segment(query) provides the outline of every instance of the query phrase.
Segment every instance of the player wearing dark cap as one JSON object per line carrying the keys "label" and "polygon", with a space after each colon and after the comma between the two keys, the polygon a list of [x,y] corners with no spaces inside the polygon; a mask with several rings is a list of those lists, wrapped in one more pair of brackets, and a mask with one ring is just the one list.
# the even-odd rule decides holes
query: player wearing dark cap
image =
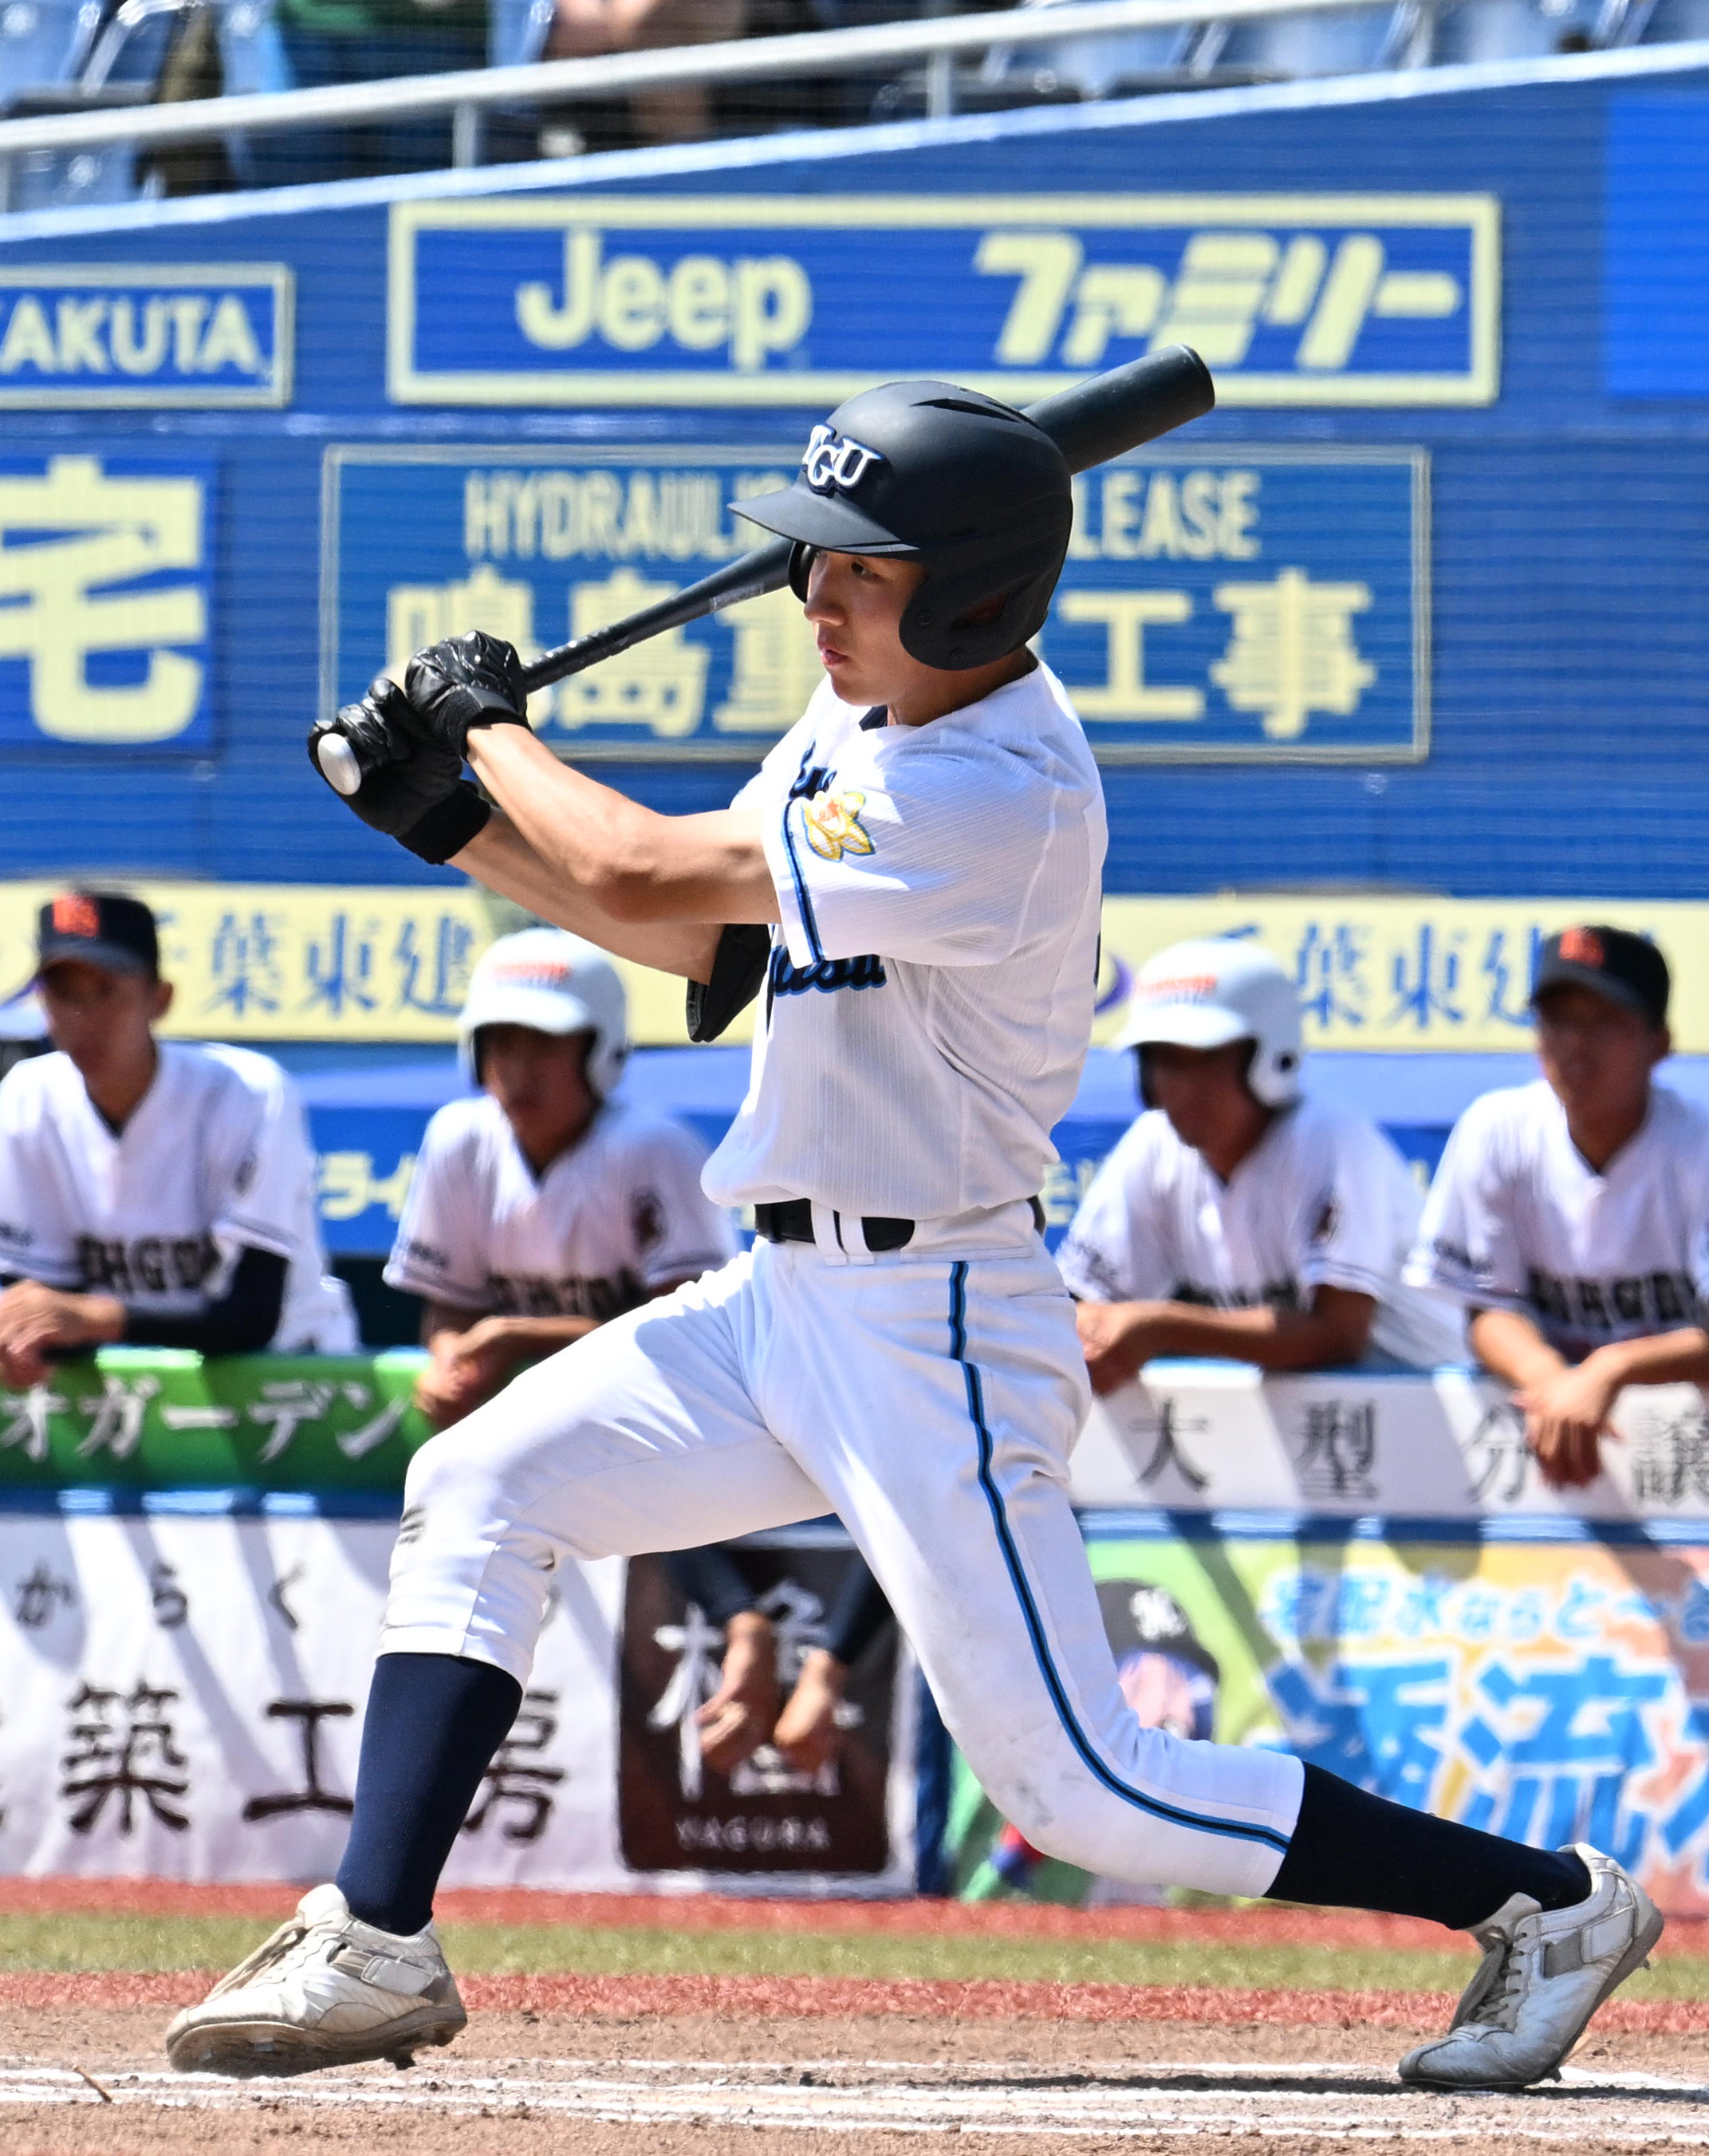
{"label": "player wearing dark cap", "polygon": [[1671,1046],[1666,1019],[1671,982],[1665,957],[1649,939],[1613,927],[1571,927],[1543,945],[1532,998],[1542,1080],[1482,1096],[1459,1120],[1437,1172],[1407,1277],[1453,1293],[1468,1311],[1470,1345],[1485,1368],[1511,1384],[1543,1476],[1558,1486],[1582,1486],[1596,1478],[1609,1413],[1626,1384],[1709,1381],[1709,1338],[1702,1322],[1702,1299],[1709,1285],[1709,1116],[1651,1078]]}
{"label": "player wearing dark cap", "polygon": [[314,1162],[300,1104],[279,1065],[253,1051],[157,1041],[154,1029],[172,1005],[172,987],[161,978],[156,917],[144,903],[123,895],[72,891],[40,909],[37,988],[56,1052],[19,1063],[0,1087],[0,1378],[19,1388],[44,1382],[53,1358],[120,1342],[224,1353],[277,1347],[342,1351],[356,1347],[354,1319],[342,1284],[326,1276],[314,1197]]}

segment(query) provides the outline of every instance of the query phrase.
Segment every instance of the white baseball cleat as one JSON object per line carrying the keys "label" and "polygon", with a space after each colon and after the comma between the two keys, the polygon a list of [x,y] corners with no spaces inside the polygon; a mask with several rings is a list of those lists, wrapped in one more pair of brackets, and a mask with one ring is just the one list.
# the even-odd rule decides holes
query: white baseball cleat
{"label": "white baseball cleat", "polygon": [[306,1893],[292,1918],[213,1988],[206,2000],[178,2014],[166,2034],[168,2057],[174,2069],[239,2076],[285,2076],[376,2058],[408,2066],[416,2049],[447,2044],[464,2029],[467,2017],[432,1924],[409,1937],[391,1934],[353,1917],[338,1887],[327,1883]]}
{"label": "white baseball cleat", "polygon": [[1414,2085],[1445,2089],[1517,2089],[1555,2076],[1595,2011],[1625,1979],[1644,1964],[1663,1928],[1663,1919],[1640,1886],[1614,1861],[1583,1844],[1573,1846],[1593,1880],[1590,1897],[1564,1909],[1544,1913],[1531,1897],[1517,1893],[1474,1933],[1485,1958],[1460,1999],[1449,2034],[1408,2052],[1399,2066],[1400,2078]]}

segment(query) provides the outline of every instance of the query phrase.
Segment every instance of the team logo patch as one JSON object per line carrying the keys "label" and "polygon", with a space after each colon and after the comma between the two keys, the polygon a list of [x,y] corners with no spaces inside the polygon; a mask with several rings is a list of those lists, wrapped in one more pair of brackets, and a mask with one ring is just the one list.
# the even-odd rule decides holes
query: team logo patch
{"label": "team logo patch", "polygon": [[98,936],[100,928],[99,909],[94,900],[80,893],[56,896],[52,906],[52,926],[58,934],[92,937]]}
{"label": "team logo patch", "polygon": [[838,861],[846,854],[870,856],[875,850],[859,817],[866,797],[860,790],[846,789],[837,793],[822,790],[803,802],[803,813],[807,839],[814,851],[827,860]]}
{"label": "team logo patch", "polygon": [[1567,962],[1599,968],[1605,963],[1605,952],[1602,940],[1592,929],[1574,926],[1564,932],[1561,937],[1560,955]]}
{"label": "team logo patch", "polygon": [[813,429],[801,467],[803,478],[813,490],[828,494],[855,488],[873,465],[885,461],[881,454],[853,439],[840,436],[822,422]]}

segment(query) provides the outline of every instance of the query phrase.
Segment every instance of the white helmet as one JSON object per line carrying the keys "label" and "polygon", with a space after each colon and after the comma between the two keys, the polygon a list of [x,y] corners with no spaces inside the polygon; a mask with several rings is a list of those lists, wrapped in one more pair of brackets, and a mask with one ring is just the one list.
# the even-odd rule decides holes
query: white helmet
{"label": "white helmet", "polygon": [[591,1091],[602,1100],[614,1088],[629,1055],[626,997],[621,979],[608,955],[590,943],[559,929],[537,927],[502,937],[490,947],[475,968],[458,1027],[459,1054],[467,1075],[479,1081],[475,1037],[485,1027],[510,1023],[559,1037],[590,1030],[593,1036],[587,1057],[586,1075]]}
{"label": "white helmet", "polygon": [[1152,957],[1137,975],[1128,1018],[1113,1045],[1124,1048],[1168,1043],[1205,1050],[1245,1039],[1257,1044],[1247,1077],[1252,1092],[1265,1106],[1281,1107],[1298,1098],[1302,1045],[1301,1015],[1296,988],[1277,960],[1260,946],[1241,939],[1209,939],[1180,943]]}

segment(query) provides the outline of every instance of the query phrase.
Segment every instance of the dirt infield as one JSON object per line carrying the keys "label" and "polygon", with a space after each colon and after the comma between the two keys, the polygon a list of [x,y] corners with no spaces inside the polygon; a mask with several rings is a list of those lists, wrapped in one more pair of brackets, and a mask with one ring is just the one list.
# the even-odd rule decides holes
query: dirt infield
{"label": "dirt infield", "polygon": [[[10,1880],[0,1887],[0,2150],[6,2156],[186,2156],[197,2153],[373,2150],[386,2156],[895,2156],[949,2133],[1027,2156],[1096,2148],[1172,2155],[1207,2141],[1254,2156],[1417,2142],[1481,2156],[1542,2148],[1709,2148],[1709,1960],[1699,1928],[1671,1928],[1671,1966],[1604,2009],[1561,2086],[1516,2097],[1442,2098],[1404,2089],[1393,2066],[1411,2041],[1445,2025],[1470,1957],[1430,1925],[1269,1907],[1078,1911],[1024,1905],[751,1902],[736,1898],[462,1893],[443,1897],[440,1912],[470,1957],[462,1988],[473,2018],[464,2037],[403,2074],[386,2066],[284,2082],[235,2083],[167,2071],[160,2038],[172,2009],[202,1994],[213,1972],[192,1964],[289,1911],[295,1888]],[[1186,1981],[1080,1981],[1126,1957],[1127,1969]],[[765,1957],[730,1962],[742,1938],[772,1942]]]}
{"label": "dirt infield", "polygon": [[1549,2148],[1615,2151],[1642,2147],[1709,2148],[1709,2041],[1691,2038],[1593,2040],[1559,2087],[1517,2097],[1448,2098],[1404,2090],[1393,2076],[1398,2041],[1367,2028],[1212,2030],[1176,2022],[1122,2027],[1064,2020],[962,2024],[908,2015],[799,2020],[701,2015],[667,2019],[482,2013],[460,2042],[406,2073],[367,2068],[284,2082],[235,2083],[169,2075],[158,2053],[159,2010],[12,2013],[0,2063],[0,2148],[13,2156],[179,2156],[189,2152],[378,2151],[383,2156],[901,2156],[926,2136],[956,2133],[1022,2156],[1106,2148],[1128,2156],[1173,2156],[1207,2140],[1245,2156],[1344,2149],[1351,2143],[1427,2143],[1479,2156]]}

